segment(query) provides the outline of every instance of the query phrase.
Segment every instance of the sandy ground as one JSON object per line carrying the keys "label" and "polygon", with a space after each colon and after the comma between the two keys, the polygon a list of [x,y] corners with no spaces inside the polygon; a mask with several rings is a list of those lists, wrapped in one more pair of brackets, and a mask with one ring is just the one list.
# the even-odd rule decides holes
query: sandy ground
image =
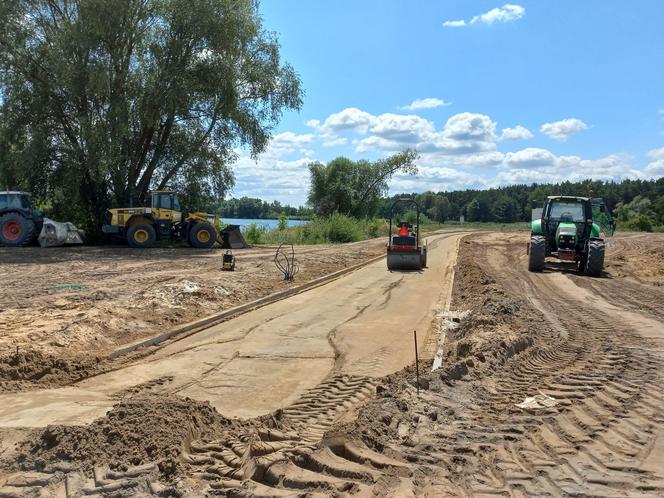
{"label": "sandy ground", "polygon": [[286,284],[272,261],[276,248],[260,247],[235,251],[237,266],[234,272],[220,271],[223,249],[193,251],[187,247],[177,247],[136,250],[125,247],[24,248],[19,250],[0,247],[0,280],[3,284],[0,290],[0,390],[14,390],[32,385],[63,385],[105,369],[103,359],[111,352],[126,344],[167,331],[175,327],[359,263],[384,251],[384,238],[352,244],[297,247],[296,256],[300,269],[293,284]]}
{"label": "sandy ground", "polygon": [[251,417],[266,414],[295,402],[306,390],[313,388],[334,372],[365,377],[378,377],[400,370],[414,359],[413,330],[419,330],[422,345],[430,328],[437,306],[450,295],[451,286],[441,282],[441,276],[451,274],[460,234],[454,233],[429,237],[428,269],[422,272],[387,272],[385,260],[380,260],[328,284],[290,298],[273,303],[164,346],[145,359],[66,387],[0,395],[0,427],[43,426],[51,424],[87,423],[102,415],[116,402],[118,394],[148,384],[152,392],[175,394],[209,402],[224,416]]}
{"label": "sandy ground", "polygon": [[[177,396],[167,388],[174,383],[164,366],[164,377],[127,385],[112,411],[88,425],[61,425],[38,429],[20,427],[0,429],[0,496],[210,496],[488,496],[661,496],[664,492],[664,318],[661,314],[664,292],[658,276],[662,240],[659,235],[632,235],[614,238],[608,250],[605,275],[597,280],[579,276],[562,265],[551,265],[541,274],[527,273],[524,234],[478,234],[461,239],[450,311],[446,309],[450,271],[436,263],[422,274],[393,275],[383,270],[383,278],[372,283],[372,268],[346,276],[349,287],[338,281],[315,290],[327,289],[327,301],[338,304],[341,324],[320,313],[333,354],[326,359],[333,366],[323,379],[311,378],[311,387],[280,393],[285,403],[260,417],[231,419],[207,403]],[[421,340],[420,382],[416,381],[414,364],[396,372],[409,355],[389,327],[395,322],[408,333],[417,314],[431,327]],[[290,309],[303,318],[280,335],[285,350],[307,349],[294,343],[310,341],[307,304],[295,302]],[[532,396],[540,396],[542,405],[516,406]],[[258,335],[248,344],[265,345],[270,334]],[[430,371],[434,354],[442,360],[439,370]],[[250,377],[262,373],[253,368],[240,370]],[[228,388],[222,380],[206,389]],[[302,374],[301,368],[278,377]],[[269,323],[284,319],[274,312]],[[381,298],[365,286],[381,289]],[[206,348],[208,340],[189,346]],[[230,408],[239,401],[229,397]]]}
{"label": "sandy ground", "polygon": [[[17,346],[65,356],[79,353],[93,348],[102,353],[160,330],[190,321],[282,289],[286,285],[273,262],[275,247],[260,247],[236,250],[237,268],[235,272],[224,272],[220,270],[224,249],[196,250],[186,247],[176,247],[136,250],[125,247],[24,248],[19,250],[0,247],[0,278],[3,283],[0,299],[0,352],[14,352]],[[296,256],[301,268],[295,283],[301,283],[361,261],[384,251],[384,238],[354,244],[297,247]]]}

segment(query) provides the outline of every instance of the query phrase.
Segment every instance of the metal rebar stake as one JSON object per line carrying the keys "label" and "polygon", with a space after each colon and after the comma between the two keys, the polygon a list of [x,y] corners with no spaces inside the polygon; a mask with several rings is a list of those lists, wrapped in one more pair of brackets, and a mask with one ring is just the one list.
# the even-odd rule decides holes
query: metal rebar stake
{"label": "metal rebar stake", "polygon": [[416,367],[416,383],[417,393],[419,397],[419,389],[420,385],[419,378],[419,360],[418,356],[417,339],[417,333],[415,329],[414,332],[414,343],[415,347]]}

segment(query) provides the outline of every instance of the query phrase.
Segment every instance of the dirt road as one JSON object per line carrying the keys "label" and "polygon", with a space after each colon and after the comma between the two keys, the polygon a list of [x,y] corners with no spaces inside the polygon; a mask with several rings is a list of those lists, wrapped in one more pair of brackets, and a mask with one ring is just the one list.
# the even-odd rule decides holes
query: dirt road
{"label": "dirt road", "polygon": [[[611,241],[604,278],[590,280],[558,264],[539,275],[527,272],[524,234],[482,233],[463,238],[456,234],[438,235],[425,273],[389,274],[379,262],[322,287],[260,309],[208,331],[168,345],[141,363],[61,389],[8,394],[0,398],[0,496],[107,496],[295,496],[305,494],[316,496],[663,496],[664,490],[664,291],[660,269],[661,235],[628,235]],[[420,393],[416,389],[411,328],[435,332],[420,339],[427,357],[420,362]],[[56,421],[71,423],[87,421],[120,400],[113,410],[90,425],[24,429]],[[442,321],[450,291],[448,281],[457,242],[460,246],[450,311]],[[240,419],[224,419],[208,406],[179,396],[211,401],[223,415],[238,415]],[[431,372],[431,360],[438,344],[443,365]],[[538,396],[541,404],[517,406],[527,398]]]}
{"label": "dirt road", "polygon": [[[105,247],[24,248],[20,250],[0,246],[0,278],[2,285],[0,296],[0,356],[15,352],[17,347],[22,351],[34,351],[42,355],[42,360],[51,358],[81,361],[92,356],[101,356],[123,345],[194,320],[284,289],[286,285],[273,263],[274,247],[257,247],[235,251],[237,266],[235,273],[220,271],[223,249],[199,250],[177,246],[139,250],[123,247]],[[384,252],[385,238],[349,244],[298,247],[296,255],[300,269],[295,285],[352,265]]]}
{"label": "dirt road", "polygon": [[430,252],[427,271],[405,273],[387,272],[383,259],[338,280],[310,291],[256,310],[166,346],[143,361],[63,388],[0,395],[0,427],[37,427],[52,424],[82,424],[101,416],[117,401],[116,394],[144,386],[152,392],[175,394],[209,402],[224,416],[251,417],[261,415],[291,404],[306,390],[314,387],[334,373],[366,377],[365,385],[370,383],[369,377],[378,377],[397,371],[413,361],[414,356],[412,330],[419,330],[421,346],[431,326],[435,311],[451,292],[450,278],[460,234],[429,236]]}

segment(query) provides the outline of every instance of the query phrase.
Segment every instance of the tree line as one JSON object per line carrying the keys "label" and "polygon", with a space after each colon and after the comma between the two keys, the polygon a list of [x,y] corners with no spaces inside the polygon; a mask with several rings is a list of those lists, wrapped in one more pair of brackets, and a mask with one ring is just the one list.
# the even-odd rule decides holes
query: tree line
{"label": "tree line", "polygon": [[656,180],[624,180],[620,182],[593,181],[589,180],[551,184],[516,185],[482,190],[467,190],[447,192],[432,192],[400,194],[384,199],[379,215],[388,216],[390,208],[395,199],[405,197],[415,199],[429,220],[441,223],[451,220],[459,220],[460,216],[471,222],[494,222],[505,223],[531,221],[531,208],[541,206],[546,196],[559,195],[602,197],[613,215],[623,227],[645,230],[664,225],[664,177]]}
{"label": "tree line", "polygon": [[[514,185],[483,190],[472,189],[446,192],[407,193],[388,196],[388,182],[396,174],[416,174],[417,151],[406,150],[386,158],[372,162],[364,160],[355,161],[344,157],[338,157],[325,164],[315,162],[309,165],[310,181],[308,204],[316,215],[327,216],[336,213],[357,218],[388,217],[393,203],[397,198],[411,198],[417,201],[425,218],[439,224],[451,220],[459,220],[462,215],[468,222],[491,222],[506,223],[531,221],[532,207],[541,207],[546,197],[553,195],[564,195],[603,198],[608,208],[623,227],[641,230],[649,230],[656,226],[664,226],[664,178],[653,180],[595,181],[589,180],[551,184]],[[402,214],[407,207],[399,206],[397,213]]]}
{"label": "tree line", "polygon": [[310,218],[313,214],[311,209],[303,206],[298,207],[294,207],[287,204],[282,204],[278,201],[267,202],[258,198],[252,198],[244,196],[240,198],[233,198],[220,202],[209,211],[220,213],[222,217],[231,218],[256,219],[278,219],[284,216],[293,219],[297,218],[304,219]]}

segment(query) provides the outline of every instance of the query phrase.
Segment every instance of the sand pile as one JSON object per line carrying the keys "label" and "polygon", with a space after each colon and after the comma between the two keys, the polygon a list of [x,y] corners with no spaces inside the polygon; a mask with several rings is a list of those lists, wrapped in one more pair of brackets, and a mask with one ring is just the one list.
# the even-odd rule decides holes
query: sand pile
{"label": "sand pile", "polygon": [[0,357],[0,391],[11,391],[24,390],[32,388],[43,388],[72,383],[92,375],[100,370],[101,358],[90,357],[75,359],[68,359],[33,350],[20,349],[16,353],[6,353]]}
{"label": "sand pile", "polygon": [[18,464],[25,470],[39,470],[49,464],[66,461],[74,463],[87,473],[95,466],[108,466],[114,470],[126,470],[129,466],[158,461],[163,472],[174,473],[177,466],[175,461],[193,437],[211,437],[218,431],[231,426],[232,422],[220,416],[209,404],[173,396],[147,396],[121,401],[105,416],[84,427],[76,426],[51,426],[36,432],[20,446],[18,453]]}

